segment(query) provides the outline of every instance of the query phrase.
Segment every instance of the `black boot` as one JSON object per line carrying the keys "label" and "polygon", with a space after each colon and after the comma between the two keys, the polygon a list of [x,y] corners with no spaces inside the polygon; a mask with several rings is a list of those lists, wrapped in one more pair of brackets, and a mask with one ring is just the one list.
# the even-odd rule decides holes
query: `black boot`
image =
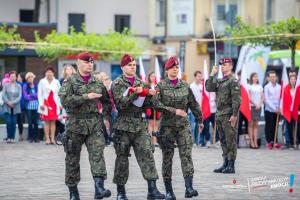
{"label": "black boot", "polygon": [[172,182],[170,181],[165,181],[164,184],[165,182],[166,195],[165,199],[168,200],[176,200],[176,197],[173,191],[172,184]]}
{"label": "black boot", "polygon": [[198,196],[198,194],[197,190],[194,190],[193,187],[193,177],[191,176],[187,177],[185,179],[185,185],[186,189],[185,194],[185,198],[192,198],[194,196]]}
{"label": "black boot", "polygon": [[70,199],[71,200],[80,200],[79,193],[77,186],[72,186],[74,187],[69,187]]}
{"label": "black boot", "polygon": [[111,191],[104,188],[104,180],[102,178],[98,177],[94,177],[95,185],[95,194],[94,199],[103,199],[105,197],[110,197],[111,195]]}
{"label": "black boot", "polygon": [[117,200],[128,200],[127,195],[126,197],[125,186],[123,185],[117,185]]}
{"label": "black boot", "polygon": [[147,181],[148,183],[148,192],[147,199],[152,199],[150,200],[154,199],[152,200],[157,199],[165,199],[165,195],[159,192],[159,191],[156,186],[156,180],[149,180]]}
{"label": "black boot", "polygon": [[228,163],[228,159],[226,156],[223,160],[223,165],[219,168],[216,169],[212,172],[218,173],[222,173],[225,168],[227,167]]}
{"label": "black boot", "polygon": [[229,160],[228,163],[227,167],[221,172],[226,174],[235,173],[235,169],[234,165],[235,161],[233,160]]}

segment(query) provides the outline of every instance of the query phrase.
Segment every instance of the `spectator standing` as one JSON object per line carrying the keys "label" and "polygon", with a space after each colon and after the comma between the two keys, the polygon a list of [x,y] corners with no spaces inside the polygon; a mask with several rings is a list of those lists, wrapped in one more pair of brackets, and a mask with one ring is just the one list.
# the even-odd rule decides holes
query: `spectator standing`
{"label": "spectator standing", "polygon": [[31,142],[39,142],[38,133],[38,123],[39,115],[37,111],[38,109],[38,90],[37,86],[34,82],[35,76],[32,72],[27,72],[29,73],[26,73],[25,79],[27,82],[23,87],[23,96],[25,101],[25,105],[27,117],[28,125],[28,141]]}
{"label": "spectator standing", "polygon": [[280,105],[280,100],[281,86],[275,81],[277,81],[277,77],[275,71],[270,71],[269,74],[269,83],[265,86],[264,91],[265,114],[265,133],[267,144],[268,145],[266,145],[268,149],[272,149],[273,148],[276,125],[276,123],[277,115],[280,114],[279,103]]}
{"label": "spectator standing", "polygon": [[248,126],[248,130],[250,141],[250,148],[258,149],[256,148],[258,148],[257,140],[258,128],[258,123],[260,116],[261,110],[264,100],[263,88],[262,87],[259,83],[258,78],[258,74],[253,72],[250,76],[250,84],[248,89],[249,93],[251,108],[251,121],[250,121]]}
{"label": "spectator standing", "polygon": [[15,71],[11,71],[13,72],[10,72],[10,82],[5,85],[4,84],[3,92],[3,96],[2,96],[4,103],[4,108],[6,122],[7,132],[7,143],[11,143],[14,142],[16,129],[16,115],[21,112],[20,102],[22,94],[22,90],[20,85],[16,83],[17,79],[17,74]]}
{"label": "spectator standing", "polygon": [[[38,111],[41,115],[41,119],[45,122],[44,127],[44,131],[46,139],[46,145],[51,144],[55,144],[56,119],[57,120],[58,120],[58,116],[60,113],[61,105],[59,97],[58,98],[58,93],[60,88],[60,84],[59,82],[54,76],[55,71],[52,67],[48,67],[45,72],[45,78],[41,79],[38,85],[38,96],[39,106]],[[50,131],[51,133],[51,139],[50,136]]]}

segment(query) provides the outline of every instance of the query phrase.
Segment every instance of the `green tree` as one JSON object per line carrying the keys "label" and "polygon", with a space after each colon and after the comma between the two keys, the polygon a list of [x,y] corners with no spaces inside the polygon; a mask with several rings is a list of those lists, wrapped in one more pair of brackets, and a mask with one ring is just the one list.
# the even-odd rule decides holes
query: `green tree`
{"label": "green tree", "polygon": [[138,41],[128,29],[125,30],[121,33],[111,31],[107,34],[103,34],[87,33],[85,27],[83,27],[83,32],[75,32],[71,26],[70,34],[64,33],[58,33],[55,31],[53,31],[45,37],[41,38],[38,32],[35,33],[35,38],[39,45],[37,45],[35,49],[38,55],[45,58],[48,61],[52,61],[57,58],[71,54],[77,53],[80,51],[88,51],[96,53],[100,53],[101,59],[106,60],[119,60],[123,53],[128,52],[134,55],[138,55],[141,54],[143,49],[145,49],[146,45],[145,43]]}
{"label": "green tree", "polygon": [[17,48],[20,50],[21,50],[25,47],[20,43],[24,42],[24,40],[17,32],[17,27],[15,26],[11,27],[7,27],[7,25],[3,24],[5,25],[0,26],[0,51],[6,50],[5,49],[6,47]]}
{"label": "green tree", "polygon": [[242,21],[240,17],[236,17],[236,25],[233,27],[227,27],[226,30],[233,39],[233,43],[237,45],[241,45],[248,44],[255,46],[260,45],[270,46],[273,48],[277,48],[280,46],[285,45],[289,47],[291,51],[291,63],[292,67],[295,67],[295,60],[296,44],[299,39],[300,41],[300,19],[296,19],[294,16],[286,20],[278,21],[280,22],[275,22],[258,27],[251,26]]}

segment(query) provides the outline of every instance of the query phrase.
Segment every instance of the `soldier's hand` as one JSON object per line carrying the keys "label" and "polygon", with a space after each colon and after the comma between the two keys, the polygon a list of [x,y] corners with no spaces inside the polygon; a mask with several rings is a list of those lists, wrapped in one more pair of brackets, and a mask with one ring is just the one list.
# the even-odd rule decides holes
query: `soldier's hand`
{"label": "soldier's hand", "polygon": [[110,128],[110,124],[108,120],[104,120],[104,124],[107,130],[111,129]]}
{"label": "soldier's hand", "polygon": [[40,108],[43,112],[45,110],[45,106],[43,105],[41,105]]}
{"label": "soldier's hand", "polygon": [[211,74],[209,75],[214,76],[218,73],[219,69],[218,71],[218,66],[213,66],[212,69]]}
{"label": "soldier's hand", "polygon": [[235,127],[236,126],[237,118],[236,116],[231,116],[229,120],[230,123],[232,127]]}
{"label": "soldier's hand", "polygon": [[88,94],[88,98],[90,99],[94,99],[99,98],[103,95],[101,94],[99,94],[92,92]]}
{"label": "soldier's hand", "polygon": [[202,132],[203,128],[204,128],[204,124],[202,123],[200,124],[199,125],[199,133]]}
{"label": "soldier's hand", "polygon": [[184,117],[188,115],[187,114],[184,110],[180,109],[176,109],[176,115]]}
{"label": "soldier's hand", "polygon": [[142,93],[143,89],[142,87],[136,87],[134,90],[135,93],[138,94]]}
{"label": "soldier's hand", "polygon": [[149,95],[152,95],[153,96],[157,94],[156,90],[150,89],[149,90]]}

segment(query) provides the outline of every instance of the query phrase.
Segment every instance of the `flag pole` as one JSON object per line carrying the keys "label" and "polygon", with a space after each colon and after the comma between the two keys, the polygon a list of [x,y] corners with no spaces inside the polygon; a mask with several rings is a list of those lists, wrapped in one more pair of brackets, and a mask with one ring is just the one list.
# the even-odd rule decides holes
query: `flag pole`
{"label": "flag pole", "polygon": [[296,136],[298,125],[297,127],[298,124],[295,120],[295,125],[294,132],[293,137],[294,135],[294,145],[296,148],[296,140],[297,140]]}
{"label": "flag pole", "polygon": [[214,122],[214,129],[213,133],[214,135],[213,140],[213,144],[216,144],[216,119]]}
{"label": "flag pole", "polygon": [[274,139],[274,146],[276,143],[278,130],[279,122],[279,118],[280,114],[278,112],[277,114],[276,125]]}

